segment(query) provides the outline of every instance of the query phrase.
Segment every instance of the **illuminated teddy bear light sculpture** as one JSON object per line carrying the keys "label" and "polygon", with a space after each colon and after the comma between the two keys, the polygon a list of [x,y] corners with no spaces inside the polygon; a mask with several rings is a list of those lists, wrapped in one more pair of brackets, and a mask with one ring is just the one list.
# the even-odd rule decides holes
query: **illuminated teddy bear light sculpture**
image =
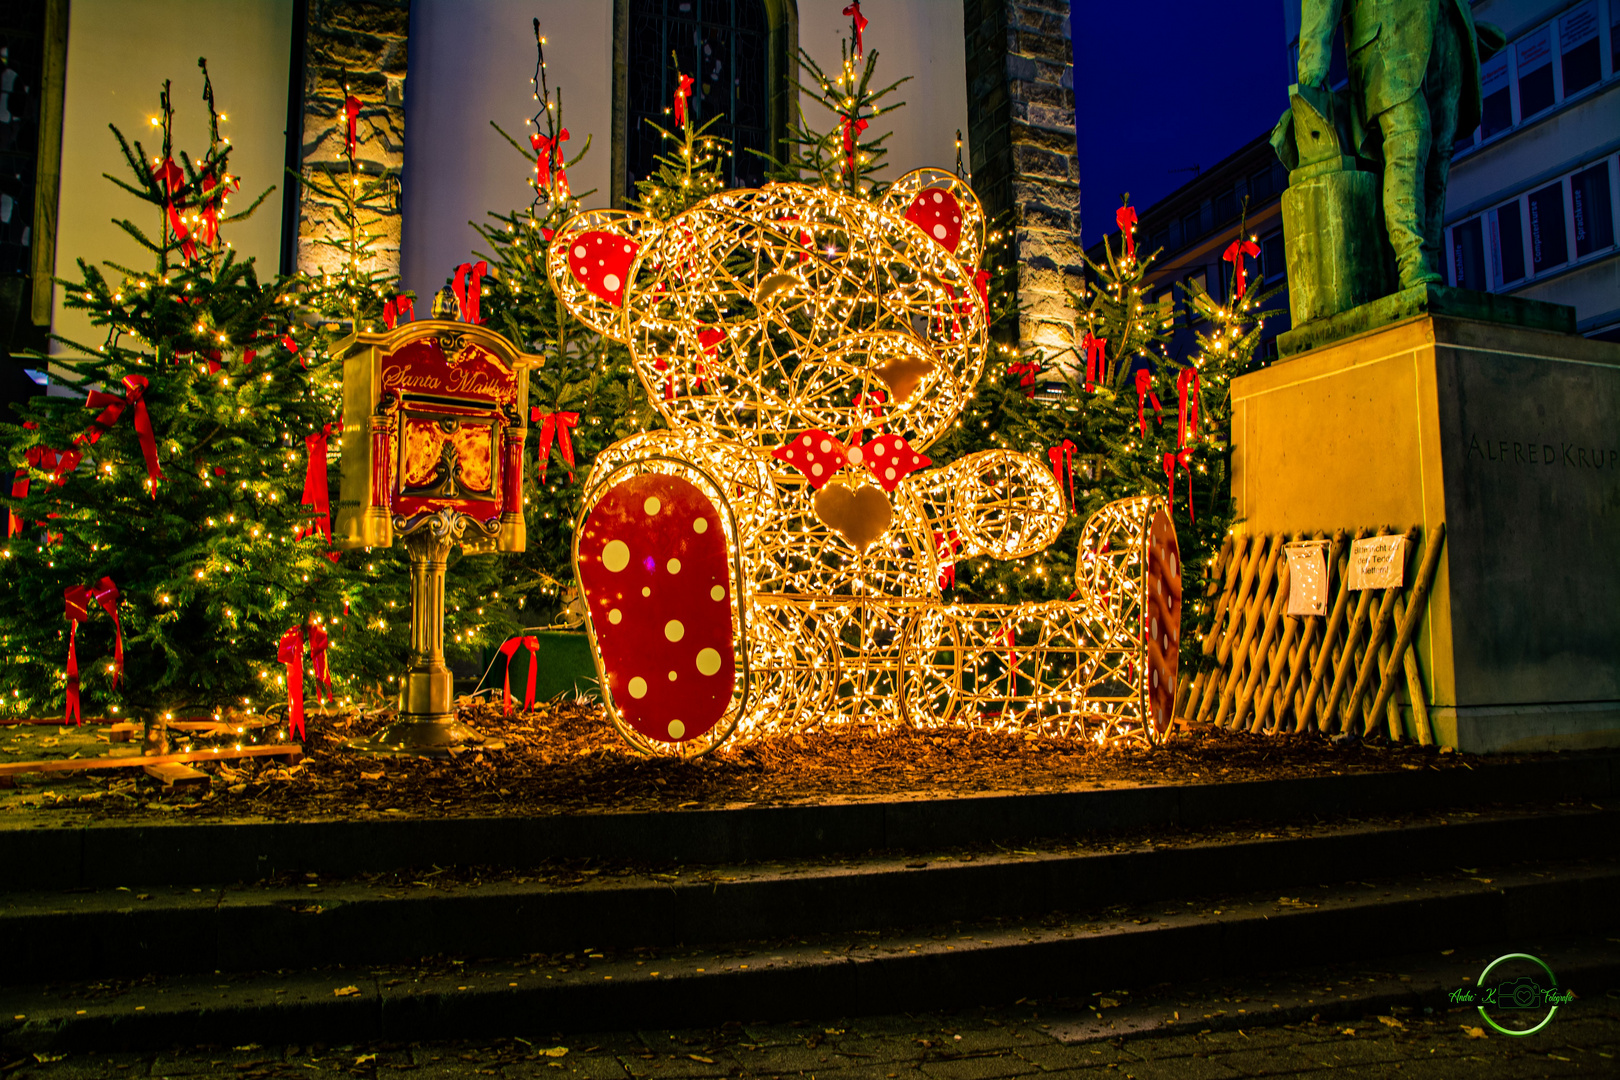
{"label": "illuminated teddy bear light sculpture", "polygon": [[907,174],[877,201],[796,183],[720,193],[666,223],[624,212],[590,211],[571,219],[553,238],[547,271],[570,312],[604,335],[628,345],[639,377],[668,428],[619,440],[595,459],[574,537],[574,561],[609,713],[625,738],[648,753],[691,755],[708,751],[729,737],[846,721],[1054,726],[1099,738],[1154,738],[1167,724],[1175,682],[1180,593],[1175,535],[1158,499],[1113,502],[1083,528],[1072,601],[1016,605],[951,604],[941,596],[956,560],[978,555],[1019,559],[1051,544],[1067,519],[1061,489],[1042,461],[1013,451],[984,451],[937,468],[924,451],[957,419],[982,371],[987,345],[983,214],[971,191],[951,173],[928,169]]}

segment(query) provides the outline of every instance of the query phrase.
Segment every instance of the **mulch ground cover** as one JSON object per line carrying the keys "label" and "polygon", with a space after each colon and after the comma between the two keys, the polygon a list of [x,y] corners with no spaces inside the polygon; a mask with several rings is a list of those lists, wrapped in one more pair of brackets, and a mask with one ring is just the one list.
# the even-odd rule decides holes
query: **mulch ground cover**
{"label": "mulch ground cover", "polygon": [[[293,767],[266,760],[206,763],[210,785],[168,789],[138,770],[20,775],[14,789],[0,790],[0,823],[17,814],[73,821],[171,814],[192,819],[349,819],[395,814],[447,816],[516,815],[726,807],[1053,791],[1116,785],[1229,782],[1392,770],[1470,768],[1465,756],[1414,747],[1204,731],[1182,732],[1157,747],[1105,747],[1064,737],[958,729],[840,726],[812,733],[770,737],[689,761],[644,758],[621,742],[599,706],[558,702],[507,718],[486,705],[467,705],[461,716],[491,737],[493,746],[438,760],[366,754],[350,748],[346,741],[373,733],[394,719],[389,712],[310,716],[305,760]],[[104,755],[110,751],[105,727],[0,726],[0,763]]]}

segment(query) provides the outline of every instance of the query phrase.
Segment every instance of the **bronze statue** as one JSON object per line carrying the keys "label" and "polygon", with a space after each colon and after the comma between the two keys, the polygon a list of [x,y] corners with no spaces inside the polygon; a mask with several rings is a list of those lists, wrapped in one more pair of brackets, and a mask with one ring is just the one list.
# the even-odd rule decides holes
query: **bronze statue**
{"label": "bronze statue", "polygon": [[[1401,290],[1443,284],[1442,239],[1449,166],[1456,134],[1477,126],[1480,112],[1480,53],[1487,55],[1504,45],[1504,35],[1494,27],[1474,22],[1467,0],[1303,0],[1297,84],[1272,140],[1292,175],[1284,207],[1295,324],[1337,313],[1385,294],[1385,250],[1372,230],[1380,213]],[[1349,68],[1349,92],[1336,96],[1327,85],[1332,37],[1342,17]],[[1381,170],[1381,186],[1366,169]]]}

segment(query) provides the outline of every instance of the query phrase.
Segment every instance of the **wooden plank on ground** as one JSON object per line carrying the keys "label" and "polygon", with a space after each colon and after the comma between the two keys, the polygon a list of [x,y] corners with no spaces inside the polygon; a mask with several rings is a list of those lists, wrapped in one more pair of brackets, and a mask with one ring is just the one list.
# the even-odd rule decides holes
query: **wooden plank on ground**
{"label": "wooden plank on ground", "polygon": [[146,765],[144,770],[147,775],[159,780],[167,787],[180,787],[207,786],[210,782],[210,775],[185,764],[173,763]]}
{"label": "wooden plank on ground", "polygon": [[298,744],[276,744],[225,750],[210,750],[150,756],[131,755],[122,757],[103,757],[79,759],[68,759],[0,764],[0,784],[12,776],[25,773],[50,773],[138,767],[167,764],[187,764],[218,760],[231,760],[265,757],[281,759],[294,765],[303,757],[303,747]]}

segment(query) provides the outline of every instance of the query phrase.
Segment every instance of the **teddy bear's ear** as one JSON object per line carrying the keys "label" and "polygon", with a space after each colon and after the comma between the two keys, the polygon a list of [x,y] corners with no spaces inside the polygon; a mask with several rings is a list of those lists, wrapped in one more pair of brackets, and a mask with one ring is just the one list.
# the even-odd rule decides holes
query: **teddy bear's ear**
{"label": "teddy bear's ear", "polygon": [[951,172],[935,168],[921,168],[905,174],[886,191],[882,200],[886,207],[914,224],[931,240],[950,252],[965,266],[971,269],[977,268],[985,243],[985,215],[970,186]]}
{"label": "teddy bear's ear", "polygon": [[570,313],[591,328],[618,342],[628,339],[622,316],[638,256],[659,230],[656,221],[644,215],[619,211],[591,210],[571,218],[552,238],[547,260],[547,271],[557,292]]}

